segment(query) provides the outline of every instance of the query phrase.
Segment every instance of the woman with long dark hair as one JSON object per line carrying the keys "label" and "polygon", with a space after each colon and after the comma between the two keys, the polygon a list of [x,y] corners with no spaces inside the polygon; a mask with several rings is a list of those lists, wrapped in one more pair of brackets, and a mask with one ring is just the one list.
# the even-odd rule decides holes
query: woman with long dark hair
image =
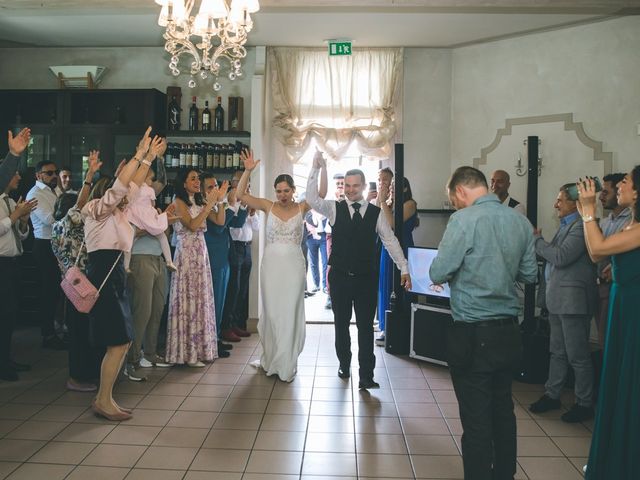
{"label": "woman with long dark hair", "polygon": [[212,278],[208,254],[204,236],[207,218],[217,224],[224,223],[224,211],[220,206],[228,188],[228,182],[224,182],[220,188],[214,188],[203,197],[201,191],[201,181],[197,170],[190,168],[179,173],[174,185],[177,222],[174,226],[177,240],[174,262],[178,270],[172,275],[169,300],[166,361],[175,364],[186,364],[191,367],[204,367],[204,362],[211,362],[218,357],[217,338]]}
{"label": "woman with long dark hair", "polygon": [[617,186],[618,205],[630,207],[632,213],[630,222],[619,232],[605,238],[596,221],[596,194],[594,182],[590,179],[578,182],[579,208],[584,224],[585,239],[590,256],[596,262],[611,255],[613,282],[610,295],[609,315],[596,416],[589,459],[586,472],[586,480],[640,479],[640,464],[637,457],[640,450],[640,416],[637,411],[640,400],[640,324],[637,311],[637,303],[640,293],[640,167],[638,164]]}

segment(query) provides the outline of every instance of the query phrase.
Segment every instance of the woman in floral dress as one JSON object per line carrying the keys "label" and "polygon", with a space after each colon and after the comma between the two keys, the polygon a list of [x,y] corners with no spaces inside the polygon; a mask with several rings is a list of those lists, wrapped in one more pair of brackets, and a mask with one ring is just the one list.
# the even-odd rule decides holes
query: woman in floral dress
{"label": "woman in floral dress", "polygon": [[180,220],[174,225],[177,241],[174,262],[178,270],[172,276],[170,290],[169,303],[166,358],[169,363],[186,364],[191,367],[203,367],[205,362],[210,362],[218,357],[212,278],[204,235],[207,218],[218,225],[224,221],[224,209],[213,209],[225,196],[228,185],[226,181],[220,189],[214,189],[203,199],[200,180],[197,170],[187,169],[178,175],[175,183],[176,201],[176,214]]}

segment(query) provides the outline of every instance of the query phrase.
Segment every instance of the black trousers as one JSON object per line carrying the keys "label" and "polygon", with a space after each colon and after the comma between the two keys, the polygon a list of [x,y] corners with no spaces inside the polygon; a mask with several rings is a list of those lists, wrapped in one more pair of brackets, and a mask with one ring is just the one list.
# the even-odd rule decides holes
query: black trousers
{"label": "black trousers", "polygon": [[233,241],[230,248],[229,253],[230,276],[227,290],[223,316],[222,331],[235,326],[246,330],[248,315],[249,287],[249,280],[252,267],[251,244],[246,242]]}
{"label": "black trousers", "polygon": [[55,334],[54,318],[61,295],[61,288],[60,286],[61,276],[58,264],[51,247],[51,241],[35,238],[33,245],[33,254],[35,263],[38,273],[40,305],[41,332],[43,337],[48,337]]}
{"label": "black trousers", "polygon": [[69,342],[68,354],[69,366],[69,373],[70,377],[79,382],[89,382],[100,378],[100,364],[105,352],[104,348],[96,348],[91,345],[89,333],[90,328],[89,315],[77,311],[71,302],[65,298],[64,303],[66,324],[68,328]]}
{"label": "black trousers", "polygon": [[522,353],[522,343],[520,329],[516,321],[511,324],[479,327],[471,323],[454,322],[449,326],[447,334],[447,356],[452,380],[459,406],[461,421],[463,427],[462,448],[465,480],[513,480],[516,470],[517,445],[516,438],[516,421],[511,389],[514,368],[520,364]]}
{"label": "black trousers", "polygon": [[17,319],[18,309],[18,295],[19,271],[17,261],[17,257],[0,257],[0,368],[6,367],[11,359],[11,345],[13,330]]}
{"label": "black trousers", "polygon": [[355,311],[358,334],[358,346],[359,374],[361,379],[372,379],[375,365],[375,356],[373,352],[374,339],[373,330],[373,322],[376,309],[378,273],[354,276],[332,267],[329,273],[330,293],[334,318],[336,353],[341,366],[348,367],[351,362],[351,344],[349,328],[353,309]]}

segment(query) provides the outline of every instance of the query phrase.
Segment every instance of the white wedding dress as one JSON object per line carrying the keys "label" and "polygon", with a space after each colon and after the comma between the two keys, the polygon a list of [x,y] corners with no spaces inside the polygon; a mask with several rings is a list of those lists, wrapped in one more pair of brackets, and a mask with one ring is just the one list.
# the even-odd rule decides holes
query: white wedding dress
{"label": "white wedding dress", "polygon": [[285,222],[270,211],[267,217],[266,232],[266,246],[263,256],[260,275],[261,295],[263,312],[257,325],[263,351],[258,365],[265,370],[267,375],[277,375],[282,381],[291,382],[296,374],[298,357],[304,346],[305,338],[305,316],[304,301],[305,279],[305,261],[301,247],[303,235],[303,218],[300,209],[297,214]]}

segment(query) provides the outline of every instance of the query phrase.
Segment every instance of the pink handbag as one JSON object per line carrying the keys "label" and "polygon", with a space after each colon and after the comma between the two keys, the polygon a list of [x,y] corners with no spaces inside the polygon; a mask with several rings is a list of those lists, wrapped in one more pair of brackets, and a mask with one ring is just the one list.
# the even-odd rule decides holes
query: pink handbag
{"label": "pink handbag", "polygon": [[[100,292],[104,286],[116,265],[122,254],[121,252],[98,290],[77,266],[80,255],[79,254],[75,264],[67,270],[61,283],[61,287],[67,297],[78,311],[82,313],[89,313],[92,309],[98,298]],[[84,241],[80,248],[80,253],[84,245]]]}

